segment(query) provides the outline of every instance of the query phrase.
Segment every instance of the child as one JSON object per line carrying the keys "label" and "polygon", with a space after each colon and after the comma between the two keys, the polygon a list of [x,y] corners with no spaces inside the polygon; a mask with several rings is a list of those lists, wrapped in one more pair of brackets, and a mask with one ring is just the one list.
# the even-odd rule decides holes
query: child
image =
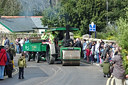
{"label": "child", "polygon": [[89,62],[90,51],[89,47],[87,47],[86,52],[87,62]]}
{"label": "child", "polygon": [[24,66],[26,69],[26,62],[25,57],[23,52],[18,60],[19,72],[19,79],[21,79],[21,76],[23,80],[24,78]]}
{"label": "child", "polygon": [[[110,73],[110,64],[108,59],[109,57],[107,57],[103,63],[101,65],[103,68],[104,77],[106,77],[106,74],[108,78],[109,78],[111,74]],[[108,56],[108,54],[106,55]]]}

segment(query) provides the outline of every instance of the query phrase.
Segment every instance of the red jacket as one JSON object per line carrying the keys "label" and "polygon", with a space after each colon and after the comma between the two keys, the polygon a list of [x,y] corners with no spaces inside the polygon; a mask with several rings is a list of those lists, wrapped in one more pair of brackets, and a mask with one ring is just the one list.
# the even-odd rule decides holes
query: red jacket
{"label": "red jacket", "polygon": [[86,49],[86,56],[89,56],[90,54],[90,49]]}
{"label": "red jacket", "polygon": [[[1,61],[0,59],[0,64],[1,66],[5,66],[7,61],[6,50],[5,49],[1,49],[0,53],[0,57]],[[3,58],[2,56],[3,54]]]}

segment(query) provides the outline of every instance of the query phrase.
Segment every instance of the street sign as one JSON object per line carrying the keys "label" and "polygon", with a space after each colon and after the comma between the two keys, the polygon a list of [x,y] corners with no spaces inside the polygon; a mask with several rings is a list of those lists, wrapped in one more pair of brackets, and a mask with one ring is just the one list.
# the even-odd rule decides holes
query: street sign
{"label": "street sign", "polygon": [[92,22],[93,23],[89,24],[89,31],[94,31],[95,33],[96,29],[96,25]]}

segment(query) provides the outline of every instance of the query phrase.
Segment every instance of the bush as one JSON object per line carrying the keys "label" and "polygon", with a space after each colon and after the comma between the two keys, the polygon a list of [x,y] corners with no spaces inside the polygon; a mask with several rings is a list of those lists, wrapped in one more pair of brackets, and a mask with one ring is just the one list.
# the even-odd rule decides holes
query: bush
{"label": "bush", "polygon": [[118,28],[117,29],[116,36],[115,34],[116,40],[118,43],[121,48],[122,46],[123,51],[122,49],[123,61],[123,65],[125,70],[125,74],[128,74],[128,62],[127,58],[128,54],[128,11],[126,14],[126,18],[125,19],[121,18],[116,22],[118,23],[116,23]]}
{"label": "bush", "polygon": [[[107,39],[108,35],[107,33],[101,32],[96,32],[96,38],[101,39]],[[95,38],[95,33],[92,33],[92,38]]]}

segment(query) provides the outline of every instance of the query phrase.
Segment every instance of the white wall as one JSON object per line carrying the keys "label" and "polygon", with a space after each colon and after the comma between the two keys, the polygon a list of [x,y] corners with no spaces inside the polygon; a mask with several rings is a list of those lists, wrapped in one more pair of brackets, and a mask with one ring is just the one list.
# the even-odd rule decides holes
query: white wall
{"label": "white wall", "polygon": [[45,32],[45,29],[38,29],[38,33],[42,34],[40,33]]}
{"label": "white wall", "polygon": [[2,25],[0,23],[0,33],[11,33],[9,30]]}

